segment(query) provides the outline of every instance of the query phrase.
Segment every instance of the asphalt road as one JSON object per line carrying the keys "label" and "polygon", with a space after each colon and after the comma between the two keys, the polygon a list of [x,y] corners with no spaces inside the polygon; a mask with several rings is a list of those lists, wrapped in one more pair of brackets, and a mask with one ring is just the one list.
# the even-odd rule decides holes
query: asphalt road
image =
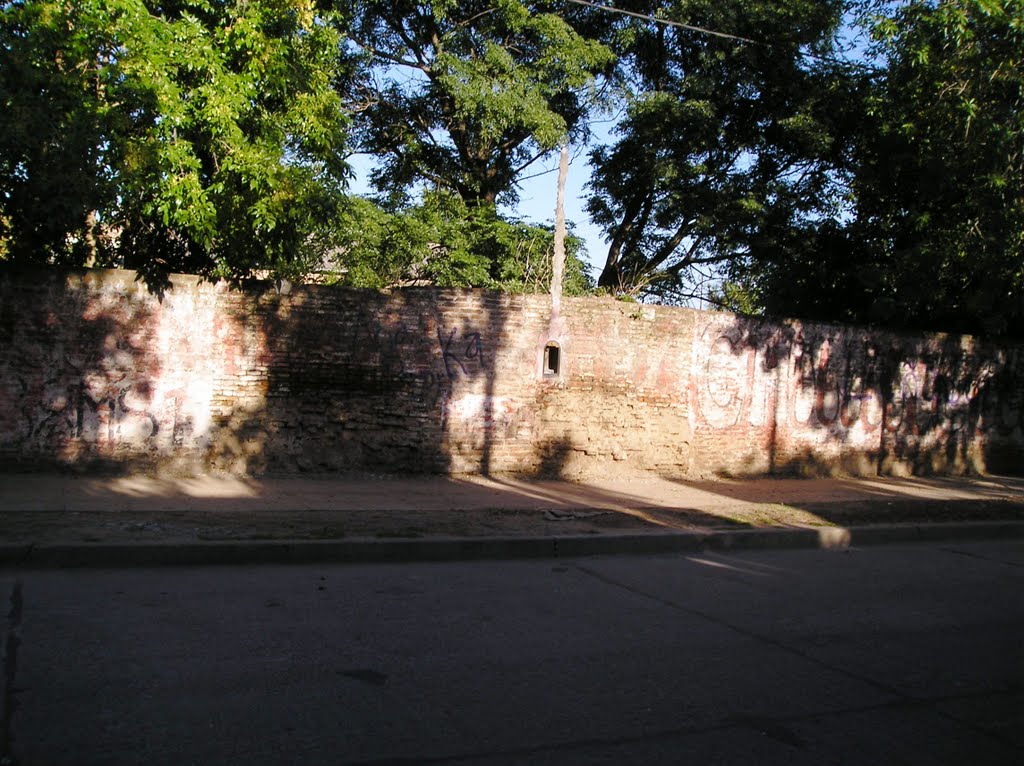
{"label": "asphalt road", "polygon": [[1020,543],[955,543],[856,549],[403,565],[295,566],[0,572],[5,638],[0,756],[19,764],[327,764],[360,763],[557,764],[1021,764],[1024,758],[1024,548]]}

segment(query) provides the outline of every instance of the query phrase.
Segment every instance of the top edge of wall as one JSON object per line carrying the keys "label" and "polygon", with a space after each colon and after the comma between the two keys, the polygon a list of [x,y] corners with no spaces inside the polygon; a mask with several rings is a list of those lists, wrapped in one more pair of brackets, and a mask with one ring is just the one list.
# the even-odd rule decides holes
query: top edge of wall
{"label": "top edge of wall", "polygon": [[[610,295],[563,296],[562,301],[578,308],[593,306],[606,310],[616,306],[623,316],[639,321],[655,321],[661,316],[690,316],[729,322],[738,330],[779,328],[799,334],[808,331],[829,336],[860,334],[866,339],[882,335],[890,337],[901,346],[907,343],[954,345],[966,350],[982,345],[1011,349],[1024,349],[1024,342],[1001,338],[965,335],[940,331],[901,330],[833,321],[775,317],[749,317],[725,311],[642,303],[620,299]],[[200,289],[205,286],[214,291],[253,295],[319,293],[342,293],[383,296],[419,295],[450,296],[476,296],[504,302],[522,301],[533,304],[549,304],[549,293],[514,293],[484,288],[424,286],[407,286],[381,289],[291,282],[287,280],[251,279],[231,282],[194,275],[168,274],[167,291]],[[0,281],[31,280],[51,284],[62,281],[66,286],[87,285],[145,291],[159,297],[159,291],[150,290],[136,270],[112,268],[56,267],[34,264],[14,264],[0,261]]]}

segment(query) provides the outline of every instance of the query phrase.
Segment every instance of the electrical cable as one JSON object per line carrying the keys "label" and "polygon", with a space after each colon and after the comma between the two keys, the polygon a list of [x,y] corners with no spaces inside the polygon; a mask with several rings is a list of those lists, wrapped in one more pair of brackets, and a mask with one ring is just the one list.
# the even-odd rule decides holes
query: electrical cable
{"label": "electrical cable", "polygon": [[568,0],[576,4],[620,14],[669,26],[673,26],[700,33],[754,44],[758,44],[756,40],[683,23],[646,14],[630,11],[613,6],[586,0]]}
{"label": "electrical cable", "polygon": [[[644,14],[589,0],[568,0],[569,2],[586,7],[636,18],[658,24],[680,28],[689,31],[725,39],[766,47],[771,47],[770,43],[685,23],[648,14]],[[836,64],[873,71],[874,68],[860,62],[854,62],[816,54],[801,50],[798,54],[803,57]]]}

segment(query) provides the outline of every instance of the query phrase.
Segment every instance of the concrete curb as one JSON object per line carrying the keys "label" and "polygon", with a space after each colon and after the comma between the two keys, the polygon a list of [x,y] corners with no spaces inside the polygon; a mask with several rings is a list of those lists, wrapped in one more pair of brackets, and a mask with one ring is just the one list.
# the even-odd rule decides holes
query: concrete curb
{"label": "concrete curb", "polygon": [[701,533],[656,533],[598,536],[503,537],[459,538],[246,541],[167,543],[106,543],[12,544],[0,545],[0,568],[132,567],[261,564],[344,563],[381,563],[559,558],[684,552],[783,549],[840,549],[864,545],[993,539],[1024,539],[1024,522],[964,522],[956,523],[872,525],[859,527],[777,528]]}

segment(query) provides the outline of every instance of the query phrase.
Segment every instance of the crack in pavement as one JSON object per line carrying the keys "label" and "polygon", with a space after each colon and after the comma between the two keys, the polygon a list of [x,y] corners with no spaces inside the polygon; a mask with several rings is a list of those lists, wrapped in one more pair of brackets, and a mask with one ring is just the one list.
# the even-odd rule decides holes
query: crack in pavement
{"label": "crack in pavement", "polygon": [[22,584],[20,580],[14,583],[10,598],[11,607],[8,615],[6,635],[3,646],[3,693],[0,697],[0,766],[16,766],[17,762],[13,754],[14,736],[12,732],[13,719],[17,705],[15,684],[17,665],[17,651],[20,641],[23,606]]}
{"label": "crack in pavement", "polygon": [[970,551],[949,547],[939,548],[944,552],[969,558],[996,564],[1018,568],[1024,568],[1024,563],[1005,560],[975,553]]}

